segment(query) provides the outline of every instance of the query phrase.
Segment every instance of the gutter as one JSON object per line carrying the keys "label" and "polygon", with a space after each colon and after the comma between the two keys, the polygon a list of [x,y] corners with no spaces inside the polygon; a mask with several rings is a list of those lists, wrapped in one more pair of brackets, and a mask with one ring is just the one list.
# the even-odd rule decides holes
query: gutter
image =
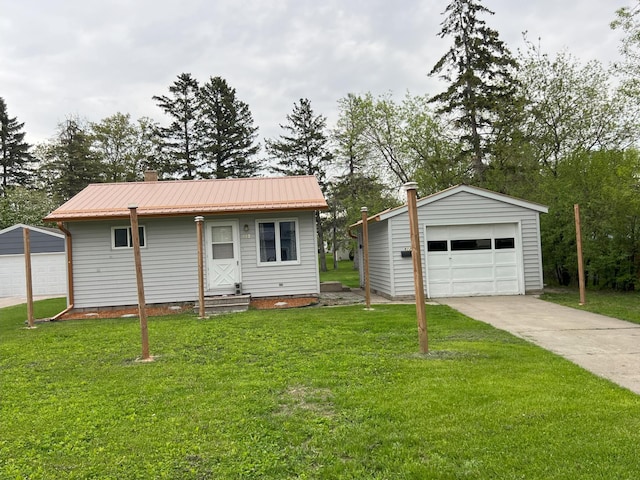
{"label": "gutter", "polygon": [[57,223],[58,228],[64,233],[66,245],[67,265],[67,277],[68,299],[68,305],[66,309],[51,318],[52,321],[56,321],[74,308],[74,294],[73,273],[72,250],[72,239],[71,232],[63,226],[63,222],[59,221]]}

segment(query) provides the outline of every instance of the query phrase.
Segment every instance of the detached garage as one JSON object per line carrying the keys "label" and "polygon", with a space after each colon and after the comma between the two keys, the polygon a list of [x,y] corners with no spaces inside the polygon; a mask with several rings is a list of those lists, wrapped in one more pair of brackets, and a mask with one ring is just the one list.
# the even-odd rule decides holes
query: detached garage
{"label": "detached garage", "polygon": [[26,296],[25,262],[24,255],[23,229],[30,229],[30,240],[33,295],[40,296],[66,295],[66,266],[65,239],[62,233],[54,229],[17,224],[0,231],[0,297],[6,297],[15,296],[22,297]]}
{"label": "detached garage", "polygon": [[[426,296],[430,298],[460,296],[499,295],[518,295],[543,291],[543,281],[539,214],[549,211],[545,206],[475,187],[459,185],[418,200],[417,206]],[[370,286],[372,291],[392,299],[414,299],[413,270],[407,205],[371,216],[368,221]],[[363,267],[359,276],[364,286]],[[362,259],[363,252],[361,247],[359,253]]]}

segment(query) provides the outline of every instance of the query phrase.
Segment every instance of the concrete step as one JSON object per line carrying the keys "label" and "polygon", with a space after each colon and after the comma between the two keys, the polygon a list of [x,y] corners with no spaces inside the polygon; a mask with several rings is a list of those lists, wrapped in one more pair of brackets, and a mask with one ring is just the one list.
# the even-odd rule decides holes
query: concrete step
{"label": "concrete step", "polygon": [[[206,296],[204,301],[205,309],[206,316],[227,313],[233,313],[247,311],[249,307],[251,296],[249,295],[226,295],[222,296]],[[199,314],[199,302],[196,302],[194,306],[194,311]]]}

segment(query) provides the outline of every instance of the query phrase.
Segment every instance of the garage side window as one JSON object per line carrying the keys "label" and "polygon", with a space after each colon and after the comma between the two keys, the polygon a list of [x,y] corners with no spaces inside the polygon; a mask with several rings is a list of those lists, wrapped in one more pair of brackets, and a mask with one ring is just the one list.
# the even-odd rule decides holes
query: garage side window
{"label": "garage side window", "polygon": [[257,221],[259,260],[259,264],[265,264],[291,262],[298,262],[298,225],[297,220],[273,220],[269,221]]}
{"label": "garage side window", "polygon": [[451,251],[474,250],[491,250],[491,238],[487,239],[475,239],[453,240],[451,242]]}
{"label": "garage side window", "polygon": [[[112,233],[111,237],[112,241],[112,248],[116,249],[127,248],[132,248],[133,244],[131,232],[131,227],[112,227]],[[145,226],[139,226],[138,229],[140,241],[140,246],[145,247],[146,245]]]}

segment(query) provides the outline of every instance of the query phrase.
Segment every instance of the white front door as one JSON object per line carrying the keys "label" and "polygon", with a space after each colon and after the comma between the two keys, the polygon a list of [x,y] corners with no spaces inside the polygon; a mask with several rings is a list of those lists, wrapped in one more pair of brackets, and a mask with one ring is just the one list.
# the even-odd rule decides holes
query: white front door
{"label": "white front door", "polygon": [[207,282],[208,290],[220,294],[234,293],[235,289],[235,284],[241,282],[238,231],[238,225],[237,221],[207,222],[206,248],[207,254]]}

